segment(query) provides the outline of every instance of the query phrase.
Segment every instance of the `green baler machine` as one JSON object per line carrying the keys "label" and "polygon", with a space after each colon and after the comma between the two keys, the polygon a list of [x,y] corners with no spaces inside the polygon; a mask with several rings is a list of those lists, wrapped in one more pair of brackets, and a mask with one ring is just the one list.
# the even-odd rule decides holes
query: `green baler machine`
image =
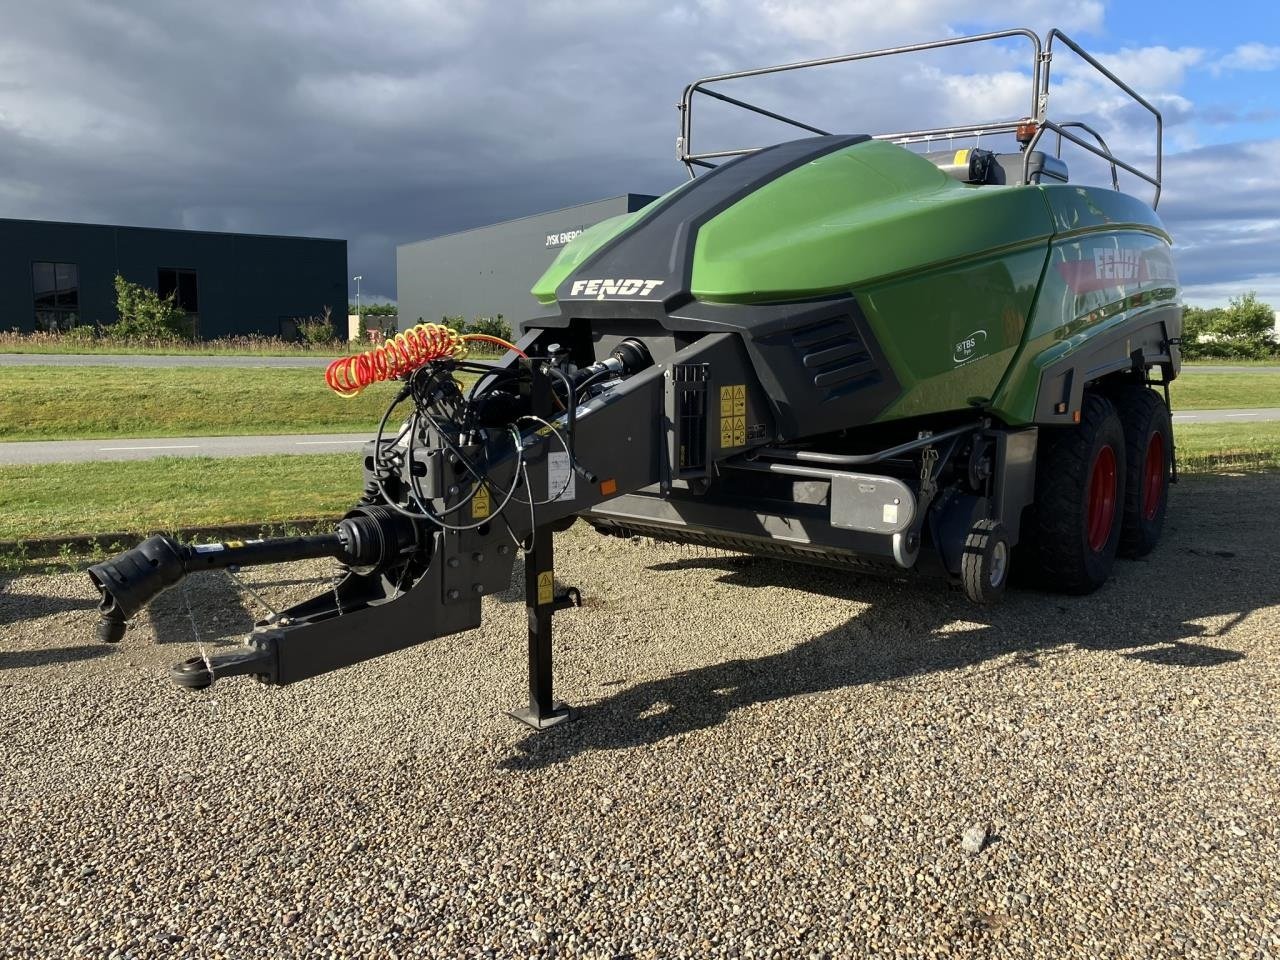
{"label": "green baler machine", "polygon": [[[540,729],[572,716],[551,694],[551,616],[581,597],[554,582],[551,534],[580,517],[604,533],[708,545],[793,560],[952,581],[978,604],[1001,598],[1015,557],[1049,589],[1086,593],[1105,582],[1117,555],[1141,556],[1158,542],[1175,470],[1167,385],[1178,373],[1181,308],[1169,237],[1158,217],[1161,123],[1159,112],[1063,34],[1013,30],[710,77],[685,88],[678,148],[691,179],[639,212],[594,225],[567,246],[532,291],[547,315],[529,322],[504,361],[485,365],[466,359],[446,330],[419,328],[389,344],[378,363],[345,362],[331,386],[351,390],[390,376],[402,384],[365,456],[365,491],[332,533],[294,540],[189,546],[158,536],[90,571],[102,595],[102,636],[118,641],[126,623],[155,593],[194,570],[312,556],[334,556],[344,571],[336,589],[258,624],[243,649],[175,666],[175,680],[196,689],[234,672],[285,684],[480,623],[482,596],[507,586],[516,554],[523,554],[530,629],[530,703],[513,714]],[[1031,113],[1014,119],[870,136],[831,133],[722,92],[730,84],[771,74],[978,43],[1010,41],[1032,45]],[[1152,172],[1118,158],[1089,124],[1047,117],[1049,69],[1055,47],[1071,51],[1151,114],[1156,132]],[[693,106],[707,97],[804,130],[806,136],[764,148],[693,151]],[[1111,175],[1110,188],[1073,183],[1060,153],[1065,140]],[[1151,204],[1118,190],[1121,172],[1153,189]],[[981,148],[1001,135],[1012,140],[1007,153]],[[481,379],[464,390],[453,375],[468,370]]]}

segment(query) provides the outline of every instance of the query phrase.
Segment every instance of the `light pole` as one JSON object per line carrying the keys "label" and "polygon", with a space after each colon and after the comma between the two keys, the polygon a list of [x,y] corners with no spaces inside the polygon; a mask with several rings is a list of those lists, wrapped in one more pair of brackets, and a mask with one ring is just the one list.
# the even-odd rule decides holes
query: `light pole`
{"label": "light pole", "polygon": [[364,332],[362,328],[362,316],[360,296],[360,283],[362,280],[362,275],[358,275],[353,278],[357,287],[357,330],[360,336],[364,337]]}

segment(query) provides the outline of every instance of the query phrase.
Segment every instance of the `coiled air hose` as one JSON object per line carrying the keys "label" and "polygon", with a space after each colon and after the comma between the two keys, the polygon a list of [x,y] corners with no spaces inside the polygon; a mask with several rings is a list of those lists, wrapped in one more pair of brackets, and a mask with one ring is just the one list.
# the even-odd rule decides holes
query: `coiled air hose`
{"label": "coiled air hose", "polygon": [[421,323],[388,339],[382,344],[358,354],[333,360],[326,369],[325,378],[327,385],[342,397],[352,398],[372,383],[384,381],[419,368],[429,362],[446,358],[463,359],[467,354],[467,342],[484,342],[502,346],[523,356],[523,351],[504,339],[484,334],[460,334],[447,326],[431,323]]}

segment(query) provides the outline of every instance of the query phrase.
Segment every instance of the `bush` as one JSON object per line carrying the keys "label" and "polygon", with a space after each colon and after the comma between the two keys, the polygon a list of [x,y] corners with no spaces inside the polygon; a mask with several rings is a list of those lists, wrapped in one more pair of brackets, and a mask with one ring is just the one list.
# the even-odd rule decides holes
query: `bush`
{"label": "bush", "polygon": [[302,321],[298,325],[299,332],[304,342],[311,346],[324,346],[334,343],[337,338],[332,321],[332,309],[326,305],[321,316],[314,316]]}
{"label": "bush", "polygon": [[88,324],[74,326],[62,335],[62,340],[74,343],[83,343],[87,344],[96,342],[99,336],[99,329],[94,325]]}
{"label": "bush", "polygon": [[193,326],[184,310],[176,304],[174,295],[162,298],[154,291],[142,285],[132,283],[117,274],[115,284],[118,320],[105,330],[108,337],[120,340],[174,341],[194,339]]}
{"label": "bush", "polygon": [[474,317],[472,321],[467,327],[467,332],[481,334],[510,341],[512,337],[512,329],[509,323],[505,321],[501,314],[490,317]]}

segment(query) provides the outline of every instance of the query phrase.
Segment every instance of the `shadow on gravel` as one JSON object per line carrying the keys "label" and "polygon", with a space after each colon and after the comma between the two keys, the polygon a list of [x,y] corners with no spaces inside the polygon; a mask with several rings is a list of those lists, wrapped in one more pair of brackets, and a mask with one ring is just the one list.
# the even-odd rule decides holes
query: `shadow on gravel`
{"label": "shadow on gravel", "polygon": [[[724,569],[721,581],[748,588],[778,586],[871,605],[840,626],[782,652],[764,657],[728,661],[629,686],[583,709],[581,722],[524,739],[502,767],[530,770],[553,765],[585,751],[631,748],[721,723],[732,710],[757,703],[977,666],[1004,657],[992,670],[1040,668],[1048,657],[1078,649],[1113,651],[1126,658],[1173,669],[1211,668],[1242,659],[1245,654],[1202,642],[1224,633],[1257,608],[1280,604],[1280,588],[1267,535],[1249,511],[1220,509],[1223,484],[1234,502],[1265,504],[1276,491],[1276,478],[1246,476],[1185,484],[1179,491],[1178,511],[1189,519],[1170,531],[1155,555],[1146,561],[1119,561],[1112,581],[1093,595],[1078,598],[1014,589],[997,608],[976,608],[935,582],[870,581],[835,571],[765,559],[696,557],[657,564],[650,569],[676,572],[693,568]],[[1191,547],[1204,534],[1234,547],[1231,551]],[[1193,621],[1221,617],[1227,622],[1211,629]],[[743,606],[751,603],[751,593],[742,593]],[[687,629],[698,630],[696,617]]]}
{"label": "shadow on gravel", "polygon": [[80,645],[80,646],[22,651],[0,651],[0,670],[45,666],[58,663],[68,663],[97,658],[113,653],[114,648],[107,645]]}
{"label": "shadow on gravel", "polygon": [[[148,607],[156,644],[179,644],[206,643],[232,640],[237,642],[253,629],[257,603],[242,593],[230,576],[221,571],[206,571],[194,574],[157,597]],[[257,615],[265,615],[265,609]]]}
{"label": "shadow on gravel", "polygon": [[63,612],[78,610],[91,610],[96,607],[96,601],[88,598],[70,598],[41,596],[36,594],[10,593],[5,585],[0,582],[0,626]]}

